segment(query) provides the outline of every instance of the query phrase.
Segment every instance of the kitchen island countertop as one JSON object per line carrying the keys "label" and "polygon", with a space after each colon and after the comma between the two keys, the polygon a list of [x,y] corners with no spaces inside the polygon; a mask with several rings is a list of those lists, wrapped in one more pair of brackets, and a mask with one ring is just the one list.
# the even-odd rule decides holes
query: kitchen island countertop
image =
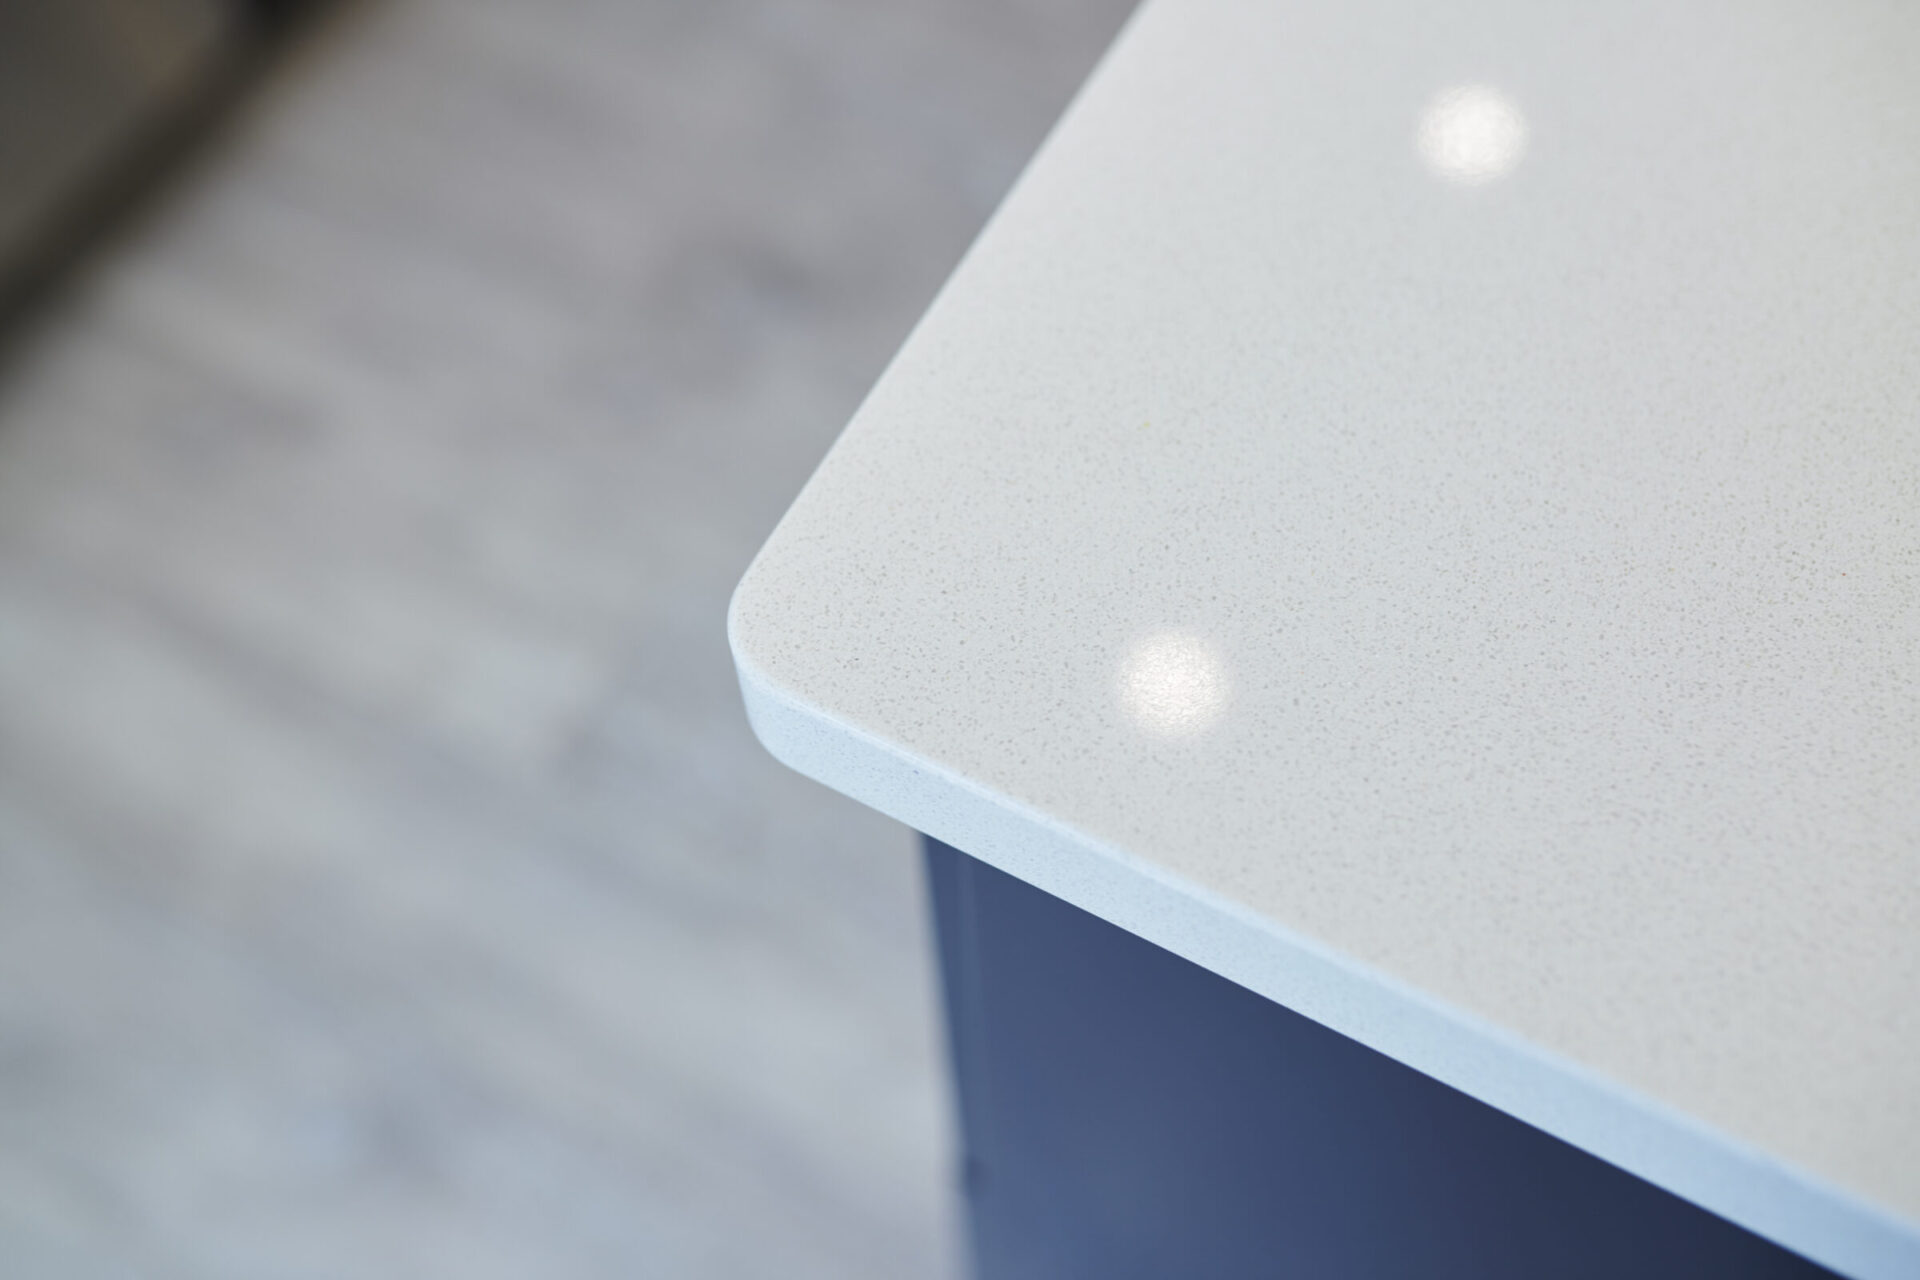
{"label": "kitchen island countertop", "polygon": [[1920,1274],[1920,76],[1920,10],[1856,3],[1530,5],[1155,0],[1137,15],[754,563],[728,622],[750,715],[766,746],[802,772],[1831,1267],[1865,1277]]}

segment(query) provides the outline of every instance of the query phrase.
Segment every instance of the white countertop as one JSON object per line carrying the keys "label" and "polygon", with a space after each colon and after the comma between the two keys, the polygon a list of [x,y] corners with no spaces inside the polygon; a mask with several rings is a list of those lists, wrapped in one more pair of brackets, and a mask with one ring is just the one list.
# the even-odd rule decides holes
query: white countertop
{"label": "white countertop", "polygon": [[768,747],[801,771],[1840,1270],[1872,1278],[1920,1274],[1920,6],[1843,3],[1378,3],[1157,0],[1136,18],[752,566],[735,598],[729,627],[751,718]]}

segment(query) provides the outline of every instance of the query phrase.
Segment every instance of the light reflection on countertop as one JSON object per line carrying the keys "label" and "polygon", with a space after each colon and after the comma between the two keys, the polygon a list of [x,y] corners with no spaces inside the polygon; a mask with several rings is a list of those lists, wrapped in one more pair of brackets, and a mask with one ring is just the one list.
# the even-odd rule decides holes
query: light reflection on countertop
{"label": "light reflection on countertop", "polygon": [[1137,726],[1156,736],[1175,738],[1195,737],[1214,725],[1227,707],[1230,691],[1226,668],[1214,646],[1195,633],[1176,631],[1151,634],[1131,645],[1120,665],[1117,682],[1120,704]]}
{"label": "light reflection on countertop", "polygon": [[1529,133],[1525,117],[1515,103],[1503,92],[1486,84],[1468,84],[1448,89],[1436,96],[1420,115],[1416,133],[1416,148],[1422,160],[1438,177],[1463,185],[1480,185],[1505,176],[1517,166],[1526,151]]}

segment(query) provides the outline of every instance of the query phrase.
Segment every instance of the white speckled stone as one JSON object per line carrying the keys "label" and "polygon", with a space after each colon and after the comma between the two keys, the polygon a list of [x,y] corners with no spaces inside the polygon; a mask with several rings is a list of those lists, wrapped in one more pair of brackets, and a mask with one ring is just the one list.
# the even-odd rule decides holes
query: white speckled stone
{"label": "white speckled stone", "polygon": [[1158,0],[1136,19],[767,545],[735,596],[730,630],[751,716],[766,745],[796,768],[1845,1272],[1874,1277],[1920,1274],[1920,6],[1849,3],[1372,3]]}

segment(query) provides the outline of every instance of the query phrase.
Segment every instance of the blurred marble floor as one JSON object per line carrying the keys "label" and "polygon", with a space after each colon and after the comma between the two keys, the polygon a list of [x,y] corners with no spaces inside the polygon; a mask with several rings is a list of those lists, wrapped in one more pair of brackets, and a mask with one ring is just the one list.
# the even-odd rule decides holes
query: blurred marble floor
{"label": "blurred marble floor", "polygon": [[755,747],[740,715],[722,630],[725,599],[743,566],[1125,14],[1125,0],[371,0],[327,14],[183,171],[0,353],[0,1275],[63,1278],[909,1277],[955,1275],[947,1122],[916,864],[910,834],[780,769]]}

